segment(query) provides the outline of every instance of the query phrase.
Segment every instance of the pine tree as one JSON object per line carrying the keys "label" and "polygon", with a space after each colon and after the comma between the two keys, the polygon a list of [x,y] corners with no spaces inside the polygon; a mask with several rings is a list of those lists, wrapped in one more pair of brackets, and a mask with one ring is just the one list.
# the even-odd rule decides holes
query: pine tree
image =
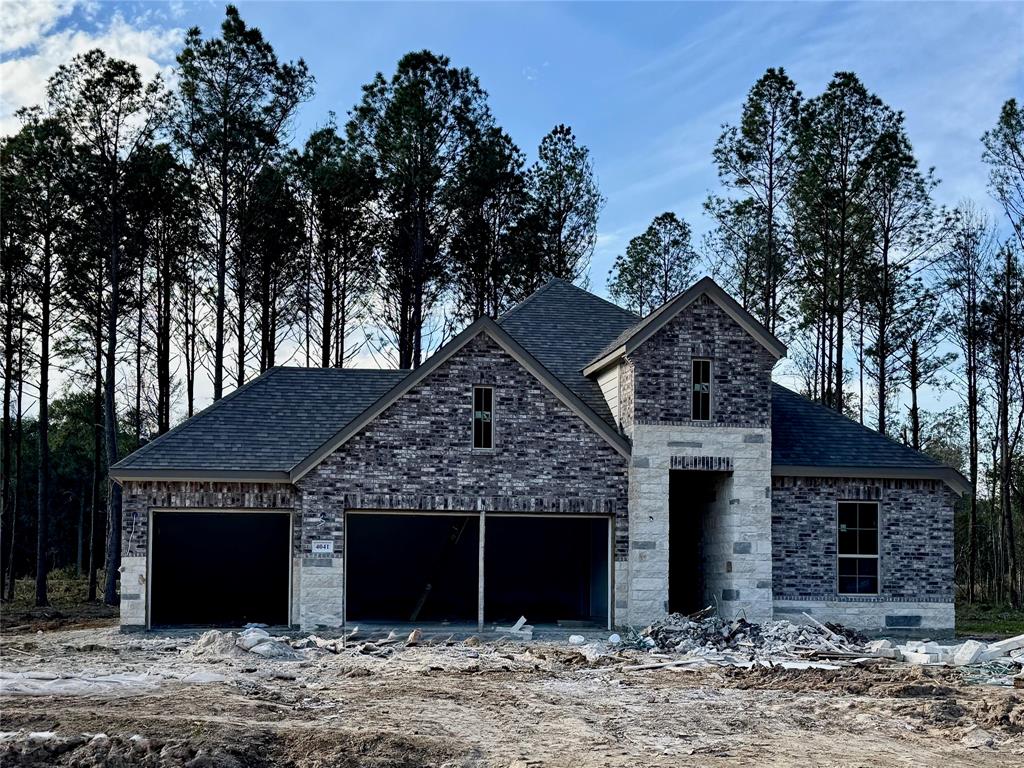
{"label": "pine tree", "polygon": [[458,191],[463,187],[470,149],[476,136],[493,125],[484,90],[469,69],[452,67],[448,58],[424,50],[404,55],[390,79],[380,73],[363,88],[363,99],[353,110],[347,126],[348,142],[361,162],[374,170],[374,198],[369,208],[377,214],[374,224],[380,261],[380,320],[395,341],[399,368],[418,368],[423,358],[429,318],[450,282],[448,250],[457,212]]}
{"label": "pine tree", "polygon": [[598,188],[588,147],[578,144],[571,128],[565,125],[558,125],[542,139],[538,152],[538,161],[530,168],[528,179],[531,201],[528,224],[531,264],[527,294],[549,278],[556,277],[575,282],[585,278],[596,243],[598,217],[605,201]]}
{"label": "pine tree", "polygon": [[[118,454],[115,396],[122,269],[122,238],[124,230],[123,189],[126,170],[138,149],[150,141],[164,115],[166,95],[159,77],[145,85],[135,65],[109,58],[101,50],[93,50],[60,67],[48,84],[48,97],[75,140],[83,149],[83,159],[89,170],[101,183],[104,195],[104,222],[109,236],[108,279],[110,294],[106,309],[106,337],[104,387],[104,434],[108,465],[117,462]],[[120,556],[121,493],[118,484],[110,484],[107,536],[105,602],[113,606],[118,603],[117,580]]]}
{"label": "pine tree", "polygon": [[[311,96],[312,79],[303,60],[281,64],[259,29],[247,26],[234,5],[228,5],[219,36],[204,39],[198,26],[188,30],[182,52],[178,55],[179,95],[173,129],[175,142],[186,151],[194,168],[205,214],[204,232],[214,249],[214,337],[212,341],[214,400],[222,398],[225,363],[228,271],[233,258],[236,295],[246,298],[248,285],[237,280],[248,280],[248,254],[240,250],[239,233],[232,227],[251,181],[278,148],[298,105]],[[240,383],[245,379],[246,329],[244,322],[246,307],[236,307],[236,318],[243,317],[235,332],[240,335],[235,379]]]}
{"label": "pine tree", "polygon": [[752,300],[744,304],[770,332],[777,333],[786,317],[785,296],[791,280],[793,254],[787,204],[796,176],[801,95],[783,68],[770,68],[752,87],[744,104],[739,125],[725,127],[714,148],[713,157],[721,181],[726,188],[741,195],[739,201],[711,195],[704,207],[714,218],[724,240],[736,246],[720,252],[727,256],[731,287]]}

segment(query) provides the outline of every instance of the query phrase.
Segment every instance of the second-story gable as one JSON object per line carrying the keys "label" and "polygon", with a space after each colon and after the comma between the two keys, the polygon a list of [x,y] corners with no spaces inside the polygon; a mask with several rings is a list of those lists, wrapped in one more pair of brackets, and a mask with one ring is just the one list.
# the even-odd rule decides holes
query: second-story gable
{"label": "second-story gable", "polygon": [[771,420],[771,371],[779,357],[783,356],[786,348],[708,277],[703,279],[625,332],[584,369],[598,384],[621,429],[630,435],[635,424],[712,426],[769,427]]}
{"label": "second-story gable", "polygon": [[[777,358],[705,293],[697,298],[624,359],[620,385],[620,414],[632,423],[653,424],[704,423],[719,426],[769,426],[771,417],[771,372]],[[622,401],[630,403],[631,414],[621,412]],[[624,384],[633,388],[624,398],[621,391]]]}

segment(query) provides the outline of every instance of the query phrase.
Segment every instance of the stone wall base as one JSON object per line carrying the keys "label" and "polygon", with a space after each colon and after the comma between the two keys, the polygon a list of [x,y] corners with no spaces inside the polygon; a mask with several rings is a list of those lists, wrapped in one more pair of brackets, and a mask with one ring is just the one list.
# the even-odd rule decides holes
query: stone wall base
{"label": "stone wall base", "polygon": [[120,579],[120,626],[146,627],[147,623],[147,557],[125,556],[122,560]]}
{"label": "stone wall base", "polygon": [[865,633],[882,635],[925,634],[934,637],[953,634],[955,626],[954,602],[853,601],[849,600],[821,601],[775,600],[774,602],[774,618],[778,620],[785,619],[797,623],[807,623],[806,618],[801,614],[806,613],[821,622],[836,622]]}
{"label": "stone wall base", "polygon": [[343,626],[344,620],[344,567],[342,557],[332,558],[304,558],[299,566],[298,607],[298,624],[303,631],[324,627],[334,628]]}

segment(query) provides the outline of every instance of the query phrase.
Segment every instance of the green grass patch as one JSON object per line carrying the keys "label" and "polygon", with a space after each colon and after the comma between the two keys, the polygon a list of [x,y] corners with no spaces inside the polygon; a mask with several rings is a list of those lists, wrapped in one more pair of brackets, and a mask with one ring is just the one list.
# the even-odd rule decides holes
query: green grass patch
{"label": "green grass patch", "polygon": [[117,622],[118,608],[102,605],[103,574],[99,573],[98,594],[101,601],[87,602],[88,585],[87,578],[78,576],[72,568],[48,573],[47,594],[49,606],[35,607],[35,583],[33,578],[16,579],[14,600],[10,603],[5,602],[0,610],[0,630],[4,633],[28,633],[43,630],[106,625]]}
{"label": "green grass patch", "polygon": [[977,603],[972,605],[966,604],[957,604],[956,611],[957,635],[964,636],[991,638],[1001,638],[1024,634],[1024,611],[1015,610],[1008,606]]}
{"label": "green grass patch", "polygon": [[[50,571],[47,577],[47,593],[50,606],[57,609],[70,609],[85,602],[88,594],[88,577],[81,577],[72,569]],[[35,603],[35,582],[33,578],[20,578],[15,581],[15,589],[14,600],[10,608],[26,610],[33,608]],[[103,570],[98,575],[98,594],[102,599],[103,581]]]}

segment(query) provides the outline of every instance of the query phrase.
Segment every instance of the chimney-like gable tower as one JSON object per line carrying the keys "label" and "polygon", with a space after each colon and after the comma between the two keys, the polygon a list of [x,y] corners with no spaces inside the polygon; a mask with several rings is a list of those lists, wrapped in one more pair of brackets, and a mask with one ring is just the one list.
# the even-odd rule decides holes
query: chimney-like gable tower
{"label": "chimney-like gable tower", "polygon": [[632,439],[629,491],[630,546],[629,567],[617,573],[616,595],[620,619],[634,624],[647,622],[669,610],[689,611],[716,604],[724,616],[744,612],[750,619],[771,617],[771,371],[786,348],[708,277],[703,279],[630,329],[592,361],[584,371],[599,382],[622,431]]}

